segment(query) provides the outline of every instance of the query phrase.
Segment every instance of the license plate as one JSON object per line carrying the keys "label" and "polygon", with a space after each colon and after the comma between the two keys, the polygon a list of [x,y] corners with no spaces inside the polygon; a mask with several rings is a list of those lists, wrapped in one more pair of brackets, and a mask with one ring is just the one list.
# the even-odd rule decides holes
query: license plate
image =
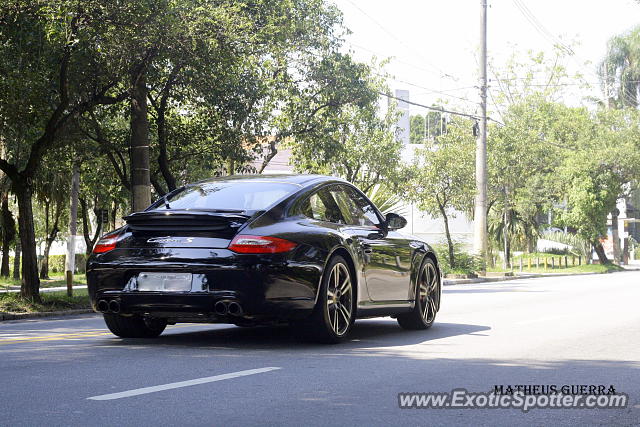
{"label": "license plate", "polygon": [[191,291],[192,273],[177,273],[155,272],[141,272],[137,278],[137,289],[140,291],[163,291],[168,292]]}

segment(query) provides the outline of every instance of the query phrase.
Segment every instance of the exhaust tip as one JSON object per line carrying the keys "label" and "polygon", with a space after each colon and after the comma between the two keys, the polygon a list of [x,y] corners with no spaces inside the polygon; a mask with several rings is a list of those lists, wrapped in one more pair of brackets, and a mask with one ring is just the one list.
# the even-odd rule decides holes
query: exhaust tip
{"label": "exhaust tip", "polygon": [[228,311],[230,315],[235,316],[240,316],[243,314],[243,310],[240,304],[236,302],[230,302],[228,306]]}
{"label": "exhaust tip", "polygon": [[114,313],[119,313],[120,311],[120,304],[118,301],[114,300],[113,300],[109,302],[109,310]]}
{"label": "exhaust tip", "polygon": [[99,300],[97,303],[97,310],[102,313],[105,313],[109,311],[109,305],[107,301],[105,300]]}
{"label": "exhaust tip", "polygon": [[217,301],[214,306],[214,310],[217,315],[222,316],[226,315],[228,312],[228,306],[227,302],[223,301]]}

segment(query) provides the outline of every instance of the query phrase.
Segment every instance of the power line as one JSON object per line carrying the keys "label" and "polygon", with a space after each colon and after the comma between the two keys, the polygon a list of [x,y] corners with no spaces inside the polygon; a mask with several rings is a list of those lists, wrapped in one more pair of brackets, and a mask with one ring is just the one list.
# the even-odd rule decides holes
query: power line
{"label": "power line", "polygon": [[345,42],[353,47],[364,50],[375,55],[379,57],[387,57],[392,59],[397,62],[401,63],[422,71],[435,75],[442,76],[441,72],[438,72],[424,68],[415,64],[399,59],[399,57],[395,55],[385,55],[360,45],[350,42]]}
{"label": "power line", "polygon": [[[480,120],[480,116],[475,115],[456,111],[452,110],[448,110],[440,107],[429,106],[411,101],[400,98],[389,94],[384,92],[378,91],[379,94],[388,98],[397,100],[402,101],[408,104],[424,108],[429,110],[436,111],[443,113],[470,118],[476,120]],[[489,117],[487,119],[504,126],[504,123]]]}
{"label": "power line", "polygon": [[426,60],[423,55],[415,51],[402,40],[390,31],[379,22],[370,15],[351,0],[346,0],[361,13],[373,22],[387,34],[407,49],[423,59],[424,62],[430,66],[438,71],[442,77],[446,77],[451,78],[455,80],[455,76],[447,73],[435,65],[431,63]]}
{"label": "power line", "polygon": [[570,55],[574,55],[575,53],[572,48],[564,43],[558,38],[551,33],[536,17],[521,0],[512,0],[514,4],[525,18],[534,28],[541,36],[547,39],[553,45],[557,45],[566,52]]}
{"label": "power line", "polygon": [[[392,77],[392,80],[422,89],[430,91],[426,94],[434,94],[432,93],[439,94],[445,96],[472,103],[477,103],[474,101],[469,99],[446,93],[445,91],[439,91],[406,81],[395,78]],[[472,86],[468,88],[473,88],[476,86]],[[458,89],[452,89],[455,90],[460,90]]]}

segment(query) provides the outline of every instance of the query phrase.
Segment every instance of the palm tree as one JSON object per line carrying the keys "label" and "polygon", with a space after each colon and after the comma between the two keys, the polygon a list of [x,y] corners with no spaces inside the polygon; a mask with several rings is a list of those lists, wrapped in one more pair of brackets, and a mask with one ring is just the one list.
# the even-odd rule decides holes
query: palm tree
{"label": "palm tree", "polygon": [[628,32],[615,36],[608,41],[607,53],[600,65],[598,70],[603,86],[605,100],[610,106],[621,107],[638,107],[638,91],[640,87],[640,25]]}

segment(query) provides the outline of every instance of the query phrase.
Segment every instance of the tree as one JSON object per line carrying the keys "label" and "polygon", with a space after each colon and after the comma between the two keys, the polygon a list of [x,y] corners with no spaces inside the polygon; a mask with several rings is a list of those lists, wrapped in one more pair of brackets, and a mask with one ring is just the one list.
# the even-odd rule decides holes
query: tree
{"label": "tree", "polygon": [[[638,107],[638,90],[640,86],[640,26],[614,37],[609,40],[605,57],[598,68],[604,97],[604,107],[610,108]],[[620,262],[620,248],[618,232],[618,212],[616,207],[611,211],[614,257],[616,262]]]}
{"label": "tree", "polygon": [[[101,21],[98,17],[87,12],[91,2],[61,1],[54,4],[22,1],[0,4],[0,39],[4,40],[0,47],[0,74],[4,75],[0,83],[0,116],[3,123],[0,136],[6,144],[6,154],[0,161],[0,168],[9,178],[18,203],[18,222],[22,253],[23,284],[20,291],[23,296],[39,300],[39,288],[32,200],[34,178],[46,153],[53,147],[60,144],[59,136],[73,118],[97,104],[116,102],[116,98],[109,96],[116,82],[109,72],[109,60],[103,52],[93,55],[97,42],[94,31]],[[99,75],[84,72],[88,69],[100,69]]]}
{"label": "tree", "polygon": [[607,45],[607,52],[598,69],[607,105],[612,105],[618,107],[638,107],[638,91],[640,87],[640,26],[629,31],[611,38]]}
{"label": "tree", "polygon": [[556,102],[549,101],[544,94],[533,94],[509,106],[503,116],[505,122],[503,126],[495,125],[491,127],[488,150],[489,172],[489,231],[495,243],[503,249],[505,268],[510,265],[511,248],[514,240],[520,241],[530,251],[538,235],[538,225],[535,218],[539,213],[549,210],[562,199],[557,181],[556,172],[564,158],[579,147],[577,141],[588,137],[592,129],[591,119],[586,109],[572,108]]}
{"label": "tree", "polygon": [[591,242],[601,263],[605,264],[610,262],[606,256],[601,240],[607,236],[607,216],[615,208],[617,199],[628,192],[631,187],[629,183],[637,182],[640,177],[640,158],[638,143],[640,139],[640,115],[634,110],[618,110],[600,111],[594,118],[593,132],[587,135],[579,141],[580,149],[567,156],[559,172],[566,200],[566,208],[558,210],[559,223],[576,229],[578,235]]}
{"label": "tree", "polygon": [[410,115],[410,144],[420,144],[424,143],[427,138],[427,129],[426,124],[425,117],[419,114],[415,115]]}
{"label": "tree", "polygon": [[560,197],[554,174],[566,154],[576,148],[576,142],[584,132],[588,132],[590,119],[585,109],[571,109],[560,102],[568,87],[575,87],[575,82],[583,80],[581,75],[568,76],[564,63],[568,60],[564,51],[558,49],[552,56],[530,52],[523,58],[514,54],[499,72],[492,67],[493,80],[498,84],[490,92],[490,99],[503,124],[490,124],[488,139],[489,184],[488,217],[489,231],[493,244],[503,249],[505,269],[510,265],[512,247],[516,244],[522,249],[533,251],[540,231],[536,218],[541,213],[552,209]]}
{"label": "tree", "polygon": [[0,277],[8,277],[10,270],[9,264],[10,262],[10,258],[9,254],[10,248],[14,241],[16,236],[15,227],[15,223],[12,212],[9,208],[9,195],[7,190],[0,192],[1,199],[0,202],[0,220],[2,244],[2,257],[0,269]]}
{"label": "tree", "polygon": [[[92,155],[102,155],[105,161],[95,168],[104,172],[105,162],[113,168],[116,179],[114,197],[103,197],[109,191],[92,179],[84,190],[83,215],[87,246],[94,241],[102,225],[92,226],[96,212],[109,209],[109,226],[115,226],[116,213],[147,206],[151,187],[160,195],[198,177],[248,171],[250,160],[263,160],[262,169],[275,154],[279,143],[292,140],[308,145],[299,149],[300,158],[314,161],[315,151],[341,156],[341,143],[348,143],[349,161],[338,164],[339,169],[369,187],[391,174],[399,155],[390,131],[391,115],[377,117],[379,83],[372,83],[371,68],[340,52],[345,31],[338,8],[324,0],[212,0],[156,1],[64,0],[56,2],[30,2],[21,0],[0,4],[0,138],[6,151],[0,156],[0,169],[10,179],[11,191],[16,197],[23,270],[22,296],[38,299],[39,283],[36,259],[36,237],[51,237],[55,218],[45,227],[34,226],[34,182],[46,163],[58,161],[46,157],[56,149],[69,153],[70,145],[84,162]],[[366,141],[364,161],[353,161]],[[102,197],[92,196],[90,188],[98,189]],[[123,202],[123,193],[130,197],[131,203]],[[312,166],[327,167],[327,162]],[[83,173],[92,173],[83,165]]]}
{"label": "tree", "polygon": [[454,244],[449,228],[449,219],[455,210],[469,213],[472,209],[474,190],[474,158],[475,142],[472,132],[472,121],[465,119],[455,119],[449,125],[447,133],[438,138],[437,144],[429,144],[423,149],[417,150],[414,164],[406,171],[408,192],[409,198],[417,203],[418,207],[433,216],[442,218],[448,247],[449,264],[453,270],[456,266],[454,251]]}
{"label": "tree", "polygon": [[[410,116],[410,140],[411,144],[422,144],[428,139],[432,139],[436,138],[445,132],[447,124],[445,118],[441,112],[437,111],[430,111],[423,116],[419,114]],[[437,105],[433,105],[434,108],[440,108]]]}
{"label": "tree", "polygon": [[400,164],[400,153],[402,146],[393,131],[396,115],[394,108],[390,108],[384,115],[379,111],[378,102],[379,93],[384,89],[381,79],[375,77],[371,67],[356,63],[349,57],[341,54],[336,54],[324,60],[308,81],[311,87],[302,91],[296,91],[297,103],[309,106],[299,110],[294,103],[282,118],[284,134],[291,138],[293,164],[298,171],[331,174],[343,177],[366,191],[384,179],[389,184],[396,181],[397,170]]}
{"label": "tree", "polygon": [[[67,188],[68,172],[64,154],[58,151],[55,162],[45,161],[47,167],[42,167],[38,173],[34,185],[34,189],[36,205],[34,210],[36,239],[44,241],[43,257],[41,263],[39,277],[43,279],[49,279],[49,254],[52,245],[59,235],[67,209],[68,195]],[[43,238],[38,239],[39,235]]]}
{"label": "tree", "polygon": [[[156,46],[151,55],[137,54],[146,60],[145,74],[148,106],[148,125],[140,125],[148,131],[150,165],[134,167],[150,170],[149,181],[157,194],[163,194],[194,178],[214,174],[249,171],[248,162],[264,155],[265,165],[275,154],[277,144],[302,130],[302,126],[284,118],[283,112],[296,112],[298,118],[306,114],[313,116],[305,98],[297,95],[304,90],[311,76],[328,71],[326,58],[335,54],[339,46],[340,16],[334,7],[321,0],[259,2],[239,1],[209,2],[204,9],[201,2],[151,2],[138,14],[128,10],[129,22],[138,22],[146,28],[140,34],[128,27],[115,36],[133,52],[147,52],[148,46]],[[85,118],[82,126],[89,137],[99,142],[123,185],[132,191],[132,169],[123,161],[128,155],[129,144],[125,144],[132,122],[122,119],[130,116],[130,109],[110,106],[98,108]],[[143,19],[147,11],[161,7],[162,13],[153,14],[151,21]]]}
{"label": "tree", "polygon": [[[119,179],[104,180],[105,176],[113,175],[114,167],[106,155],[96,156],[91,153],[100,152],[101,144],[93,141],[85,141],[84,150],[78,150],[81,180],[78,200],[80,207],[79,213],[82,226],[82,232],[86,246],[86,253],[90,254],[101,234],[114,228],[116,212],[128,212],[129,191]],[[109,157],[118,165],[120,161],[126,172],[126,161],[124,156],[118,160],[113,157]],[[127,177],[121,178],[127,182]]]}

